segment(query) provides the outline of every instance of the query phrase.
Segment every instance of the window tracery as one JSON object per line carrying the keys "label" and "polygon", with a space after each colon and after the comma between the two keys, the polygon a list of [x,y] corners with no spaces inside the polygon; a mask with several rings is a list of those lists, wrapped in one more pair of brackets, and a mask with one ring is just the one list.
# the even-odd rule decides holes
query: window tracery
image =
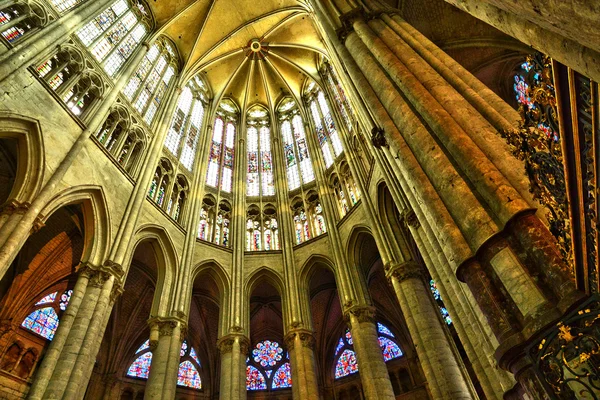
{"label": "window tracery", "polygon": [[168,214],[175,221],[180,222],[185,208],[189,187],[186,177],[180,174],[173,178],[174,171],[169,160],[162,158],[156,170],[148,192],[148,197],[152,200]]}
{"label": "window tracery", "polygon": [[[360,370],[354,352],[352,334],[348,328],[345,332],[338,340],[334,354],[336,360],[334,370],[336,380],[356,373]],[[380,322],[377,322],[378,339],[382,354],[385,362],[401,357],[403,354],[395,340],[395,336],[389,328]]]}
{"label": "window tracery", "polygon": [[64,13],[87,1],[88,0],[51,0],[51,3],[54,8],[60,13]]}
{"label": "window tracery", "polygon": [[275,207],[270,204],[266,204],[261,214],[259,207],[255,205],[251,205],[247,210],[246,225],[246,251],[275,250],[279,250],[279,233]]}
{"label": "window tracery", "polygon": [[151,125],[177,71],[177,59],[174,55],[173,45],[165,37],[161,37],[155,42],[147,53],[137,69],[131,77],[123,90],[125,96],[139,113],[147,124]]}
{"label": "window tracery", "polygon": [[226,200],[222,200],[219,204],[218,213],[217,211],[214,227],[213,242],[218,245],[226,247],[230,247],[230,229],[231,209],[231,205]]}
{"label": "window tracery", "polygon": [[322,72],[325,78],[324,80],[327,84],[333,96],[336,105],[349,132],[353,132],[353,126],[356,119],[354,115],[353,110],[350,106],[349,102],[341,85],[338,77],[334,70],[333,66],[328,62],[324,62]]}
{"label": "window tracery", "polygon": [[310,190],[304,197],[296,196],[291,202],[293,222],[294,228],[295,244],[300,244],[304,242],[327,232],[325,220],[322,206],[318,195],[314,190]]}
{"label": "window tracery", "polygon": [[175,113],[173,117],[170,129],[165,140],[165,146],[171,154],[178,158],[187,171],[192,172],[194,165],[198,144],[203,124],[206,104],[206,87],[199,77],[194,77],[186,86],[181,93]]}
{"label": "window tracery", "polygon": [[9,2],[0,6],[0,32],[4,40],[11,44],[15,43],[28,34],[45,26],[48,21],[48,14],[42,5],[35,1],[27,2]]}
{"label": "window tracery", "polygon": [[246,142],[247,146],[247,196],[251,197],[264,196],[273,196],[275,192],[273,176],[273,166],[271,148],[271,143],[270,124],[268,112],[260,106],[254,106],[248,111],[247,122],[247,138]]}
{"label": "window tracery", "polygon": [[338,169],[340,172],[340,176],[335,172],[332,173],[329,179],[330,183],[330,187],[332,187],[337,201],[339,213],[341,217],[345,216],[349,211],[358,201],[360,197],[360,193],[356,185],[353,177],[349,170],[349,168],[345,161],[342,161]]}
{"label": "window tracery", "polygon": [[265,340],[256,344],[247,360],[247,378],[246,380],[247,390],[253,391],[257,390],[278,389],[290,388],[292,384],[291,375],[291,369],[289,361],[289,356],[280,345],[275,341]]}
{"label": "window tracery", "polygon": [[236,136],[237,112],[237,108],[231,100],[226,99],[219,106],[213,129],[213,134],[209,157],[206,184],[212,187],[217,188],[226,193],[231,193],[234,158],[234,149]]}
{"label": "window tracery", "polygon": [[34,304],[34,310],[22,321],[21,326],[25,329],[35,333],[50,341],[53,339],[59,324],[59,316],[66,310],[72,294],[72,290],[64,290],[59,297],[57,291],[50,293],[44,296]]}
{"label": "window tracery", "polygon": [[304,127],[304,123],[295,102],[290,99],[285,99],[278,108],[281,131],[288,184],[289,191],[294,190],[305,184],[312,182],[315,178]]}
{"label": "window tracery", "polygon": [[[197,355],[193,347],[188,345],[185,339],[181,345],[180,356],[180,363],[178,372],[177,385],[199,390],[202,386],[201,378],[199,373],[200,369],[200,363]],[[152,353],[150,350],[149,340],[146,340],[138,349],[135,353],[135,358],[127,371],[126,375],[133,378],[148,379],[150,372],[152,360]]]}
{"label": "window tracery", "polygon": [[76,35],[84,46],[88,49],[94,58],[98,61],[109,76],[114,77],[145,37],[151,25],[151,17],[144,6],[132,6],[127,0],[118,0],[77,31]]}

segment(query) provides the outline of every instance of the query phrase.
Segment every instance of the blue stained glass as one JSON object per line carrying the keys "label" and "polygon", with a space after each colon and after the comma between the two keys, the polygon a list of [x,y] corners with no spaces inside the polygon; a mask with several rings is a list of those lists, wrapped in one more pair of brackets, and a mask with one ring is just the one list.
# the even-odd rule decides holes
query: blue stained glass
{"label": "blue stained glass", "polygon": [[401,350],[397,344],[393,341],[387,338],[379,336],[378,341],[379,339],[379,344],[382,350],[383,355],[386,362],[388,361],[402,356],[403,354]]}
{"label": "blue stained glass", "polygon": [[358,366],[355,354],[352,350],[347,349],[339,356],[335,369],[335,378],[338,379],[351,374],[358,372]]}
{"label": "blue stained glass", "polygon": [[292,386],[291,373],[290,363],[285,363],[280,366],[278,370],[275,372],[272,383],[272,389],[283,388],[288,388]]}
{"label": "blue stained glass", "polygon": [[190,351],[190,357],[195,360],[198,365],[200,365],[200,362],[194,349],[192,348]]}
{"label": "blue stained glass", "polygon": [[341,349],[342,348],[344,347],[344,343],[342,338],[340,338],[338,343],[336,347],[335,354],[336,355],[338,354]]}
{"label": "blue stained glass", "polygon": [[73,291],[74,290],[67,290],[62,294],[60,299],[59,308],[63,311],[65,311],[68,305],[72,295]]}
{"label": "blue stained glass", "polygon": [[452,320],[449,314],[449,313],[445,307],[439,307],[442,315],[442,317],[447,325],[451,325],[452,324]]}
{"label": "blue stained glass", "polygon": [[52,340],[59,324],[59,319],[53,307],[46,307],[34,311],[27,316],[22,323],[21,326],[49,340]]}
{"label": "blue stained glass", "polygon": [[273,366],[282,359],[283,350],[276,341],[272,341],[267,340],[258,343],[252,353],[254,361],[258,363],[263,367]]}
{"label": "blue stained glass", "polygon": [[57,291],[53,293],[49,294],[44,297],[39,301],[36,304],[35,302],[36,307],[37,305],[41,305],[51,303],[55,301],[57,295]]}
{"label": "blue stained glass", "polygon": [[150,348],[150,345],[149,340],[146,340],[138,349],[135,353],[137,354],[138,353],[142,352],[142,351]]}
{"label": "blue stained glass", "polygon": [[247,376],[246,380],[247,390],[265,390],[267,389],[265,377],[263,375],[258,369],[253,366],[247,366]]}
{"label": "blue stained glass", "polygon": [[384,334],[391,337],[394,337],[393,333],[384,325],[378,322],[377,324],[378,330],[379,333]]}
{"label": "blue stained glass", "polygon": [[196,389],[200,389],[202,388],[200,376],[195,366],[189,361],[185,361],[180,364],[178,374],[178,379],[177,383],[179,386],[183,386],[192,388]]}
{"label": "blue stained glass", "polygon": [[272,374],[272,370],[265,370],[265,372],[267,376],[267,378],[270,378]]}
{"label": "blue stained glass", "polygon": [[430,282],[430,289],[432,293],[435,300],[441,300],[441,296],[436,284],[434,280],[432,279]]}
{"label": "blue stained glass", "polygon": [[146,352],[138,357],[131,365],[128,370],[127,375],[131,377],[141,378],[144,379],[148,379],[149,374],[152,360],[152,352]]}
{"label": "blue stained glass", "polygon": [[187,351],[188,346],[187,341],[184,340],[181,347],[180,353],[180,357],[186,356],[185,355]]}
{"label": "blue stained glass", "polygon": [[345,335],[347,343],[351,345],[353,344],[353,341],[351,333],[347,328],[346,331]]}

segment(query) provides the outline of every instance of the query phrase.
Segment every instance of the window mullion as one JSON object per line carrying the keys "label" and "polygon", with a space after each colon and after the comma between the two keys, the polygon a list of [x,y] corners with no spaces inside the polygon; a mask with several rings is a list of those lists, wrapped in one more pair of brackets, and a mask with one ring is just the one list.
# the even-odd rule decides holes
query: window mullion
{"label": "window mullion", "polygon": [[[138,21],[127,33],[118,43],[114,44],[113,48],[110,50],[108,54],[107,53],[103,59],[102,58],[101,64],[103,68],[106,66],[106,62],[110,59],[115,52],[118,51],[120,45],[131,36],[136,29],[141,24],[142,24],[138,19]],[[127,58],[123,57],[124,61],[123,64],[126,63],[129,58],[129,55]],[[121,69],[122,65],[115,72],[115,74]],[[141,43],[137,43],[136,46],[137,47]]]}
{"label": "window mullion", "polygon": [[162,54],[162,51],[157,57],[155,61],[153,62],[151,67],[149,68],[148,72],[144,78],[143,82],[140,85],[132,97],[132,104],[135,105],[135,104],[138,99],[138,98],[144,89],[153,70],[157,64]]}
{"label": "window mullion", "polygon": [[[105,33],[109,31],[111,29],[118,23],[122,21],[127,14],[128,14],[130,10],[127,10],[115,19],[111,25],[104,30],[100,32],[100,34],[87,46],[86,47],[90,50],[94,48],[102,39],[106,38]],[[113,7],[115,3],[107,8],[116,16],[116,12],[111,8]],[[88,24],[93,22],[95,20],[91,20]],[[107,54],[107,58],[108,56],[110,54]]]}
{"label": "window mullion", "polygon": [[[141,116],[144,117],[150,106],[156,94],[157,94],[163,79],[168,70],[170,64],[166,64],[164,69],[158,80],[156,86],[152,92],[145,105],[140,113]],[[146,81],[148,80],[163,53],[161,53],[157,58],[157,62],[153,66],[148,75]],[[192,104],[190,115],[191,115],[193,111],[193,107],[195,104],[195,100]]]}

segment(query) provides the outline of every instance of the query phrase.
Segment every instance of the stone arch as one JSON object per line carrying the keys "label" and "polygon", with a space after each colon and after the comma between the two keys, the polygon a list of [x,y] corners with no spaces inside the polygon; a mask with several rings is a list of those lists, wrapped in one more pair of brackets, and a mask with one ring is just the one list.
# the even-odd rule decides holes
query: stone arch
{"label": "stone arch", "polygon": [[82,262],[86,261],[96,265],[101,264],[107,257],[111,239],[111,232],[110,215],[104,191],[102,187],[93,185],[82,185],[63,190],[51,199],[41,211],[40,216],[40,222],[45,223],[49,217],[58,209],[65,206],[73,204],[81,204],[84,220],[84,238],[85,242],[82,257]]}
{"label": "stone arch", "polygon": [[22,203],[31,203],[41,188],[44,176],[45,154],[45,150],[42,132],[38,121],[34,119],[10,112],[0,111],[0,139],[16,140],[17,153],[16,168],[14,182],[7,199]]}
{"label": "stone arch", "polygon": [[154,224],[147,224],[141,226],[134,235],[134,239],[132,242],[125,258],[128,272],[136,249],[143,242],[149,241],[155,254],[157,269],[157,280],[151,314],[154,316],[163,316],[168,315],[168,308],[172,300],[171,298],[173,293],[171,289],[174,287],[177,275],[178,255],[171,237],[167,231],[162,227]]}
{"label": "stone arch", "polygon": [[[220,304],[223,309],[228,309],[229,301],[229,296],[231,289],[231,279],[230,275],[226,270],[221,263],[214,259],[209,259],[201,262],[192,268],[192,270],[190,282],[193,283],[200,275],[205,274],[209,275],[214,281],[219,291],[220,299]],[[193,284],[189,286],[190,294],[193,289]],[[186,309],[189,308],[189,301],[186,305]]]}
{"label": "stone arch", "polygon": [[[361,276],[366,278],[368,271],[362,270],[363,266],[363,259],[365,255],[362,248],[365,246],[365,241],[372,240],[373,245],[375,242],[374,238],[370,228],[364,225],[357,225],[353,227],[348,238],[346,247],[348,264],[349,268],[357,268],[361,270]],[[375,246],[374,253],[379,254],[379,249]]]}
{"label": "stone arch", "polygon": [[287,297],[287,290],[286,292],[283,279],[277,272],[266,266],[262,266],[253,272],[247,277],[243,292],[244,298],[244,313],[246,320],[246,326],[250,328],[250,314],[249,309],[251,296],[255,289],[262,283],[266,283],[268,284],[278,291],[278,295],[280,296],[282,305],[283,319],[284,323],[289,320],[285,305]]}

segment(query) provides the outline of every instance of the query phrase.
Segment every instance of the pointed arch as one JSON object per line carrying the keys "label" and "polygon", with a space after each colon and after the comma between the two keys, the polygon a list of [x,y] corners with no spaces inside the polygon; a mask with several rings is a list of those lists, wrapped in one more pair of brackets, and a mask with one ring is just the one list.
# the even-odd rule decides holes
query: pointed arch
{"label": "pointed arch", "polygon": [[21,203],[32,202],[41,188],[43,182],[45,169],[45,150],[42,132],[38,121],[28,117],[13,113],[4,111],[0,111],[0,139],[5,139],[16,140],[17,144],[17,154],[15,180],[7,200],[14,200]]}
{"label": "pointed arch", "polygon": [[173,241],[169,233],[161,226],[153,224],[146,224],[141,226],[135,234],[126,257],[128,269],[127,273],[137,246],[143,242],[149,241],[155,253],[158,273],[151,315],[160,316],[167,315],[168,306],[171,299],[171,290],[174,286],[178,269],[177,267],[179,258]]}
{"label": "pointed arch", "polygon": [[74,204],[81,204],[84,221],[84,250],[82,256],[82,262],[87,261],[94,264],[101,264],[107,257],[110,244],[112,237],[111,230],[110,214],[104,190],[101,186],[91,185],[80,185],[63,190],[53,197],[40,212],[44,224],[52,214],[61,207]]}

